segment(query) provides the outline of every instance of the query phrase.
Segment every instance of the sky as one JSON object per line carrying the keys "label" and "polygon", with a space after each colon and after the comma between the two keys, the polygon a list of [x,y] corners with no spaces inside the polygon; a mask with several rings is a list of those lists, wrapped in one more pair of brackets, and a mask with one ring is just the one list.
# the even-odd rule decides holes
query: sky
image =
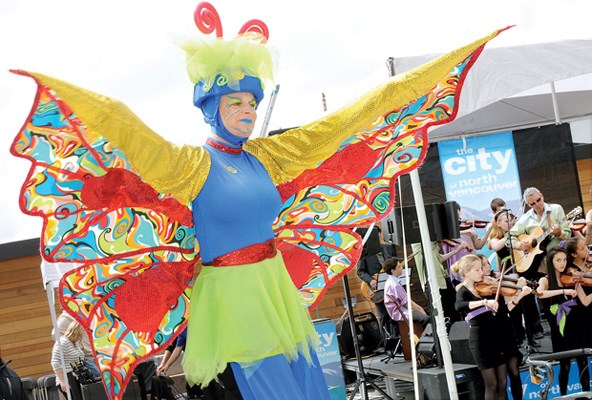
{"label": "sky", "polygon": [[[174,43],[177,37],[200,35],[192,20],[197,1],[113,0],[0,0],[0,156],[0,244],[39,237],[41,230],[41,218],[23,215],[18,206],[20,189],[30,167],[30,161],[13,157],[8,150],[29,113],[37,87],[31,79],[11,74],[9,69],[21,69],[44,73],[124,102],[154,130],[170,141],[181,144],[203,144],[210,130],[192,103],[192,86],[184,70],[184,54]],[[592,3],[587,0],[500,0],[493,2],[466,0],[451,2],[428,0],[421,1],[371,0],[367,2],[302,0],[295,2],[260,0],[245,1],[226,0],[213,3],[220,15],[225,37],[232,39],[246,20],[259,18],[268,25],[270,33],[269,46],[276,59],[275,84],[280,86],[269,120],[269,130],[298,126],[310,122],[344,106],[387,79],[386,60],[390,57],[405,57],[446,52],[508,25],[517,25],[487,45],[495,47],[569,39],[586,39],[592,37],[589,18],[592,13]],[[260,133],[272,87],[268,86],[254,134]],[[326,99],[327,111],[323,109],[323,93]]]}

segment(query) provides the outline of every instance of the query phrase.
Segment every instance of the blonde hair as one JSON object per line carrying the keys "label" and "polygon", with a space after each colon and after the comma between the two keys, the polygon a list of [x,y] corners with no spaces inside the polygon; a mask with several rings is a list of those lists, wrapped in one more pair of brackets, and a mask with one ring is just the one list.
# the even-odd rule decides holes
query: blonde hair
{"label": "blonde hair", "polygon": [[464,278],[470,271],[473,267],[475,262],[478,262],[481,266],[481,259],[479,256],[470,254],[463,256],[463,257],[453,264],[451,268],[452,272],[460,274],[460,276]]}
{"label": "blonde hair", "polygon": [[72,321],[69,325],[64,334],[64,336],[74,343],[80,342],[82,339],[85,332],[82,326],[76,321]]}

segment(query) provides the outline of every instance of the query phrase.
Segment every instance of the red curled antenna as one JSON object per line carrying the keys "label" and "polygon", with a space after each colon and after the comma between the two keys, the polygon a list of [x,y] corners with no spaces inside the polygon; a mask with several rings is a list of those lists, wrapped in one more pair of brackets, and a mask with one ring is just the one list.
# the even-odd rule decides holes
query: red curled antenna
{"label": "red curled antenna", "polygon": [[208,2],[200,2],[197,6],[194,15],[194,20],[197,27],[202,33],[209,34],[216,31],[216,38],[222,38],[223,34],[221,21],[219,15],[214,7]]}
{"label": "red curled antenna", "polygon": [[238,35],[242,35],[248,32],[255,32],[264,36],[268,41],[269,37],[269,31],[267,25],[262,21],[258,19],[251,19],[245,23],[239,31]]}
{"label": "red curled antenna", "polygon": [[[217,39],[223,37],[222,23],[218,13],[211,3],[204,1],[198,4],[194,13],[194,20],[197,27],[203,34],[210,34],[215,31]],[[263,36],[267,41],[269,38],[269,30],[266,24],[262,21],[258,19],[251,19],[244,24],[239,31],[238,35],[243,35],[249,32],[257,33]]]}

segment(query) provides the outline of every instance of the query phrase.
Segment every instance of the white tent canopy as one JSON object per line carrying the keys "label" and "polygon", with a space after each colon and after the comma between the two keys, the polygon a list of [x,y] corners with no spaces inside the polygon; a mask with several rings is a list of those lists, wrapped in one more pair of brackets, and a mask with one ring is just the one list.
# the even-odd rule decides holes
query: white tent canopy
{"label": "white tent canopy", "polygon": [[[592,115],[592,39],[582,39],[506,47],[492,48],[486,47],[478,61],[469,73],[462,91],[459,112],[454,122],[430,130],[430,139],[435,142],[467,134],[487,133],[509,130],[514,130],[562,122],[566,122]],[[397,73],[402,73],[433,59],[436,54],[395,59],[395,69]]]}

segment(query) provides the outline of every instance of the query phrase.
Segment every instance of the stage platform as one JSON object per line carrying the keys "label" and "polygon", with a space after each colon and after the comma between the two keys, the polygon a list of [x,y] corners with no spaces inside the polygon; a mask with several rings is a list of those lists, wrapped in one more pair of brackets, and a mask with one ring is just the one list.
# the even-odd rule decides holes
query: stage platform
{"label": "stage platform", "polygon": [[[388,359],[384,353],[380,350],[373,355],[362,358],[362,364],[368,380],[372,380],[379,386],[393,399],[414,399],[413,384],[413,369],[411,361],[405,361],[402,354],[398,354],[393,358]],[[469,380],[480,380],[480,375],[476,376],[477,370],[475,365],[462,363],[453,363],[458,390],[460,398],[471,398],[468,394],[464,397],[462,393],[475,387],[470,385]],[[527,346],[526,340],[520,349],[526,360],[527,355],[534,356],[552,353],[552,349],[548,327],[545,322],[543,327],[545,331],[544,336],[535,340],[535,346]],[[435,386],[430,383],[426,383],[426,379],[431,379],[436,383],[441,384],[445,379],[445,374],[442,368],[433,367],[429,368],[418,368],[418,374],[420,378],[420,392],[427,386]],[[359,368],[357,359],[342,359],[342,364],[344,371],[356,372]],[[369,385],[367,387],[372,399],[384,399],[385,397]],[[528,366],[523,363],[520,368],[523,373],[528,370]],[[441,390],[446,390],[447,385]],[[479,382],[474,384],[479,386]]]}

